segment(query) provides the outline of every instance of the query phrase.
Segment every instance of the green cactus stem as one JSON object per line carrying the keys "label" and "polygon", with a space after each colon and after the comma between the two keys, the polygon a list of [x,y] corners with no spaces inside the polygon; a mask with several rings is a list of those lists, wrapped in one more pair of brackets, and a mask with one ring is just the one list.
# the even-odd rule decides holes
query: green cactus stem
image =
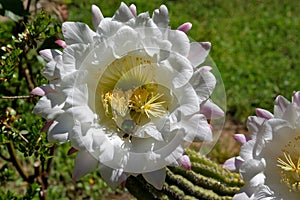
{"label": "green cactus stem", "polygon": [[192,150],[188,149],[186,152],[190,158],[191,162],[191,171],[180,167],[166,167],[166,180],[163,186],[162,190],[158,190],[145,181],[141,175],[136,177],[132,176],[129,177],[126,182],[126,186],[130,193],[138,199],[145,200],[150,200],[154,199],[161,200],[194,200],[198,199],[209,200],[226,200],[232,199],[232,196],[237,193],[244,183],[239,174],[230,172],[214,162]]}

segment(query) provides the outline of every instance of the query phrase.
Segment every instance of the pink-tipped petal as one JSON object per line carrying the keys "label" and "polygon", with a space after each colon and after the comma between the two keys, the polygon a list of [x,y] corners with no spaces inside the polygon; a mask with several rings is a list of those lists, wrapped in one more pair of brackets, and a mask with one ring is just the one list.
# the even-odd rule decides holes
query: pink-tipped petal
{"label": "pink-tipped petal", "polygon": [[60,40],[56,40],[55,43],[61,47],[64,48],[68,47],[67,46],[65,42],[66,41]]}
{"label": "pink-tipped petal", "polygon": [[205,118],[212,119],[218,119],[224,117],[224,115],[225,115],[223,110],[215,104],[212,102],[208,100],[202,104],[200,108],[200,113],[205,115],[207,117]]}
{"label": "pink-tipped petal", "polygon": [[247,136],[243,134],[234,134],[233,137],[235,140],[241,144],[243,144],[250,140],[250,137]]}
{"label": "pink-tipped petal", "polygon": [[292,102],[294,102],[299,108],[300,106],[300,91],[296,91],[298,92],[293,92]]}
{"label": "pink-tipped petal", "polygon": [[31,94],[40,96],[44,96],[45,95],[45,91],[40,87],[37,87],[33,89],[30,93]]}
{"label": "pink-tipped petal", "polygon": [[137,16],[137,12],[135,4],[131,4],[129,8],[131,12],[134,16]]}
{"label": "pink-tipped petal", "polygon": [[237,171],[243,163],[243,162],[242,158],[238,157],[235,157],[231,158],[225,161],[225,164],[224,162],[223,167],[231,171]]}
{"label": "pink-tipped petal", "polygon": [[265,119],[270,119],[274,117],[272,113],[264,109],[258,108],[257,107],[256,112],[257,116]]}
{"label": "pink-tipped petal", "polygon": [[192,42],[190,45],[190,49],[189,53],[188,58],[194,67],[196,67],[203,63],[208,55],[210,50],[211,44],[210,42],[199,42],[201,43],[196,42]]}
{"label": "pink-tipped petal", "polygon": [[186,155],[181,156],[178,160],[178,164],[179,163],[181,167],[185,168],[187,170],[191,170],[191,162],[188,156]]}
{"label": "pink-tipped petal", "polygon": [[213,70],[212,69],[212,67],[210,66],[203,66],[198,69],[209,71]]}
{"label": "pink-tipped petal", "polygon": [[67,155],[70,155],[78,151],[78,150],[72,147],[71,147],[68,152]]}
{"label": "pink-tipped petal", "polygon": [[43,96],[49,93],[54,92],[56,91],[48,85],[44,85],[44,86],[37,87],[33,89],[30,93],[31,94],[41,96]]}
{"label": "pink-tipped petal", "polygon": [[95,5],[92,5],[92,22],[95,30],[96,30],[100,23],[102,19],[104,19],[103,15],[99,7]]}
{"label": "pink-tipped petal", "polygon": [[282,113],[283,112],[284,112],[289,104],[289,101],[284,97],[280,95],[275,99],[274,105],[275,103],[275,106],[278,106]]}
{"label": "pink-tipped petal", "polygon": [[192,23],[188,22],[187,22],[183,24],[178,27],[177,30],[179,30],[185,33],[189,33],[188,32],[192,27]]}

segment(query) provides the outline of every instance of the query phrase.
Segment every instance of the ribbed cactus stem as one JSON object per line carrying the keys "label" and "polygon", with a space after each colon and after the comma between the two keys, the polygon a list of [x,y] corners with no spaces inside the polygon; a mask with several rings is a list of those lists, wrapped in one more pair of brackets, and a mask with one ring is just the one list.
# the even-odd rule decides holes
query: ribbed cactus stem
{"label": "ribbed cactus stem", "polygon": [[186,150],[186,152],[190,158],[191,162],[191,171],[180,167],[167,167],[166,172],[166,179],[164,184],[162,190],[158,190],[149,184],[140,176],[134,177],[130,177],[127,179],[126,186],[131,193],[138,199],[156,199],[163,200],[167,199],[180,200],[202,199],[207,200],[219,200],[232,199],[232,196],[239,191],[240,187],[245,185],[239,175],[240,174],[230,172],[207,158],[198,154],[192,150]]}

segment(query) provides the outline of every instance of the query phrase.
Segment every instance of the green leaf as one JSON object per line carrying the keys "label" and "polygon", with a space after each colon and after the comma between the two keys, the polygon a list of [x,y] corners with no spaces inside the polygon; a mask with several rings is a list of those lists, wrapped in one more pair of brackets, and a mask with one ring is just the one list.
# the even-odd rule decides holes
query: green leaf
{"label": "green leaf", "polygon": [[[0,0],[0,15],[11,17],[14,15],[7,16],[7,14],[8,13],[12,13],[18,16],[24,16],[28,15],[28,12],[24,9],[23,4],[21,0]],[[6,11],[11,11],[9,12]]]}

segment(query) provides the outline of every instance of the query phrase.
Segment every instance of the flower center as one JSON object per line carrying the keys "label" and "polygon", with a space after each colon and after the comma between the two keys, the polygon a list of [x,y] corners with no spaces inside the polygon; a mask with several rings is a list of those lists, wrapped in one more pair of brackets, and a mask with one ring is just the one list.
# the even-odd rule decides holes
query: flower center
{"label": "flower center", "polygon": [[157,66],[154,58],[149,57],[145,52],[134,52],[112,62],[106,69],[99,80],[96,92],[99,104],[97,104],[97,112],[100,116],[100,120],[109,121],[111,126],[116,125],[117,130],[126,138],[133,135],[138,126],[142,126],[155,118],[160,118],[166,114],[169,106],[170,95],[170,91],[165,87],[157,83],[155,79],[155,73]]}
{"label": "flower center", "polygon": [[[161,117],[166,114],[166,110],[164,106],[166,101],[160,99],[164,96],[158,92],[153,90],[153,84],[146,84],[146,85],[139,87],[133,91],[131,90],[123,91],[120,89],[116,89],[112,91],[109,91],[102,95],[102,103],[105,109],[105,115],[111,117],[118,123],[120,117],[123,125],[124,119],[134,121],[135,124],[140,124],[152,118]],[[121,128],[123,127],[121,124]],[[129,132],[125,130],[125,132]]]}
{"label": "flower center", "polygon": [[289,142],[282,151],[285,158],[281,157],[283,158],[278,157],[277,160],[277,166],[280,168],[281,180],[284,183],[289,187],[290,192],[300,192],[300,155],[299,148],[300,136],[294,138],[294,140]]}

